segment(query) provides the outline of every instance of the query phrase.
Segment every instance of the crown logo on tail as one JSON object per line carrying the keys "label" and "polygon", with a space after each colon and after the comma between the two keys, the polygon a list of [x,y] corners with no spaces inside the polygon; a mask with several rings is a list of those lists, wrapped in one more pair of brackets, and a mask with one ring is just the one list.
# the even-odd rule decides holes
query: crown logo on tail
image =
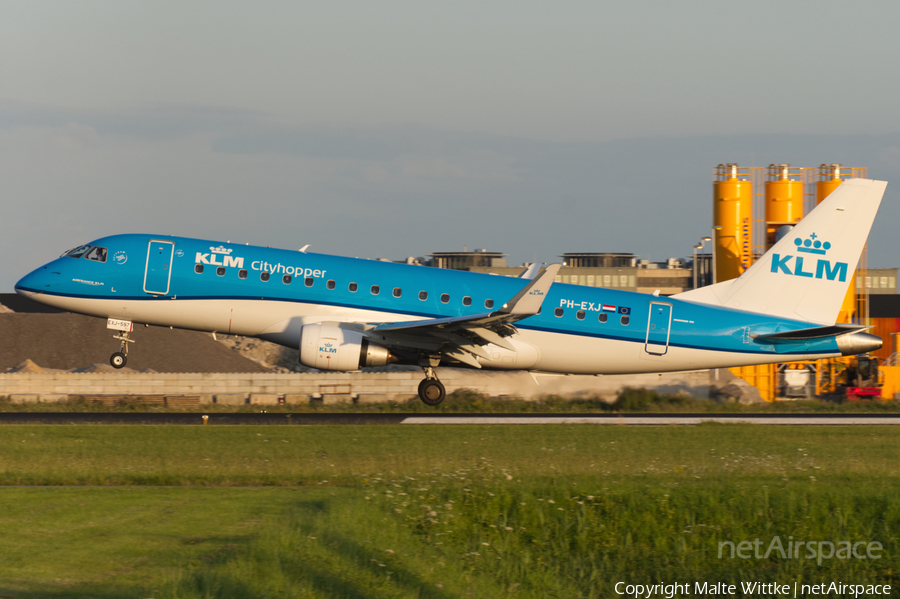
{"label": "crown logo on tail", "polygon": [[805,253],[821,255],[825,255],[827,251],[831,248],[831,243],[827,241],[823,242],[818,239],[816,234],[812,233],[808,239],[802,240],[799,238],[794,239],[794,242],[797,247],[797,251],[801,253]]}

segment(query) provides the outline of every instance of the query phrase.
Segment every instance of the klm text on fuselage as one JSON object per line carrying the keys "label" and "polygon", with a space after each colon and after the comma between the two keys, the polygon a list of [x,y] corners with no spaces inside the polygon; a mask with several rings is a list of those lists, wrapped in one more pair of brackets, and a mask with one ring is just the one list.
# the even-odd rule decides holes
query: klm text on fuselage
{"label": "klm text on fuselage", "polygon": [[[274,274],[286,274],[290,275],[319,278],[325,277],[326,270],[306,268],[298,266],[286,266],[280,263],[274,264],[258,260],[251,263],[251,270],[268,272]],[[197,252],[195,262],[198,264],[205,264],[209,265],[240,268],[244,267],[244,257],[235,257],[218,253],[205,253]]]}

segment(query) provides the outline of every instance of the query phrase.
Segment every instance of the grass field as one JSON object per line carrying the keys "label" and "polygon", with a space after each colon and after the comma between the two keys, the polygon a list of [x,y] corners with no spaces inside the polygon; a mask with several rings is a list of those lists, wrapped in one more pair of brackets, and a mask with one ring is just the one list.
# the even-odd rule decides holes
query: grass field
{"label": "grass field", "polygon": [[[900,449],[894,429],[874,427],[840,428],[794,428],[735,425],[636,428],[611,426],[399,426],[279,427],[3,426],[0,430],[0,597],[326,597],[612,597],[615,582],[643,583],[712,581],[825,582],[899,584],[900,522]],[[787,559],[774,554],[765,559],[718,558],[719,543],[762,540],[767,544],[775,535],[784,540],[881,542],[881,559]]]}

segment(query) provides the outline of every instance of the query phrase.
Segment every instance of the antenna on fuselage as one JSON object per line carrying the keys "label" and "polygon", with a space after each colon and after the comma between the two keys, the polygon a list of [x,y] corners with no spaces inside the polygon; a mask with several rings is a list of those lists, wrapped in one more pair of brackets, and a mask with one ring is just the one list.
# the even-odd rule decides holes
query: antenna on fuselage
{"label": "antenna on fuselage", "polygon": [[302,253],[306,253],[306,251],[310,246],[312,244],[307,244],[298,250],[298,251]]}

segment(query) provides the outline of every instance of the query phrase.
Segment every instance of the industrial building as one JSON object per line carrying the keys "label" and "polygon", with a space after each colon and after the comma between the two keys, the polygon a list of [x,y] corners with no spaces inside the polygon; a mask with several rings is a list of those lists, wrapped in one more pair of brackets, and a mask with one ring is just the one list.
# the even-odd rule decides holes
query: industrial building
{"label": "industrial building", "polygon": [[[617,289],[647,293],[659,292],[662,296],[672,295],[693,288],[693,270],[680,259],[672,258],[660,263],[643,260],[631,253],[566,253],[559,256],[564,265],[555,280],[564,283]],[[436,252],[428,256],[432,259],[425,262],[435,267],[512,276],[519,276],[525,266],[507,266],[505,254],[479,249],[471,251],[464,250],[460,252]]]}
{"label": "industrial building", "polygon": [[[772,164],[767,167],[742,167],[736,164],[720,164],[713,170],[713,247],[714,279],[717,283],[738,277],[801,219],[846,179],[867,176],[867,169],[825,163],[817,167],[793,167],[787,164]],[[888,399],[900,391],[900,367],[896,366],[897,339],[900,328],[900,304],[897,300],[897,269],[867,269],[867,251],[864,251],[847,291],[836,322],[873,326],[872,333],[882,337],[885,345],[871,356],[851,356],[817,361],[757,366],[731,369],[734,374],[756,386],[766,400],[799,398],[832,394],[846,390],[848,397],[857,392]],[[873,364],[882,363],[880,376]]]}
{"label": "industrial building", "polygon": [[858,273],[856,280],[856,290],[857,294],[882,295],[895,295],[898,293],[897,288],[897,268],[881,268],[875,269],[869,268],[863,273]]}

